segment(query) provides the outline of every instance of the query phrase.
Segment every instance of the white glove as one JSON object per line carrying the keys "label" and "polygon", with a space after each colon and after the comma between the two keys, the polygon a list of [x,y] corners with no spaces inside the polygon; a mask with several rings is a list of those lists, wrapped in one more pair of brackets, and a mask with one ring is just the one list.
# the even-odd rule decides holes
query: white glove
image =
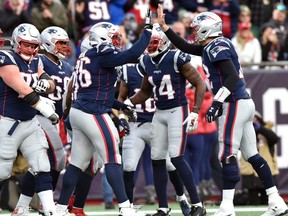
{"label": "white glove", "polygon": [[41,93],[45,93],[47,89],[51,88],[50,87],[50,84],[48,80],[44,79],[39,79],[37,82],[35,89],[36,92]]}
{"label": "white glove", "polygon": [[133,108],[134,106],[134,105],[128,97],[124,102],[124,104],[125,104],[130,107]]}
{"label": "white glove", "polygon": [[192,132],[196,130],[198,126],[198,114],[194,112],[191,112],[188,116],[184,121],[182,124],[183,125],[187,124],[186,127],[186,133],[188,133]]}
{"label": "white glove", "polygon": [[58,123],[59,121],[59,117],[57,113],[55,113],[55,111],[52,106],[51,104],[45,102],[47,101],[43,100],[40,99],[38,103],[35,108],[36,109],[45,117],[49,119],[52,123],[54,125]]}
{"label": "white glove", "polygon": [[56,110],[55,105],[55,101],[52,100],[48,98],[41,96],[40,97],[41,101],[45,102],[46,103],[52,107],[54,111]]}

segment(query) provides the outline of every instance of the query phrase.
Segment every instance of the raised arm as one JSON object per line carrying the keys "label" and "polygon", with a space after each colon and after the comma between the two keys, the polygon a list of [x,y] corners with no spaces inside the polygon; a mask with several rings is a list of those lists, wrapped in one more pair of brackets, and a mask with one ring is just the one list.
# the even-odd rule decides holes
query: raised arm
{"label": "raised arm", "polygon": [[159,3],[158,6],[157,10],[158,16],[158,22],[161,27],[163,31],[167,36],[170,41],[179,49],[184,52],[187,53],[195,55],[200,56],[202,55],[203,47],[200,45],[196,45],[189,43],[184,39],[177,34],[166,24],[165,19],[165,14],[163,13],[163,9],[161,5]]}

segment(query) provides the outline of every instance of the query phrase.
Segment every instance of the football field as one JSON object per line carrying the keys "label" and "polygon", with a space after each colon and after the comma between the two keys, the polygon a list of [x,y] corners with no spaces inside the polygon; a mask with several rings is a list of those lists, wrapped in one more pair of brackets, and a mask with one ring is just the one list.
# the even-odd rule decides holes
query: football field
{"label": "football field", "polygon": [[[235,206],[236,215],[239,216],[259,216],[263,214],[267,208],[266,206],[237,206],[236,208]],[[85,209],[86,214],[89,216],[104,216],[109,215],[118,216],[118,213],[116,208],[113,210],[106,210],[104,209],[104,205],[98,205],[100,204],[96,205],[88,205]],[[169,206],[172,209],[170,215],[173,216],[182,216],[182,214],[178,204],[176,203],[170,203]],[[143,205],[141,209],[139,211],[151,214],[155,214],[157,207],[157,205]],[[219,206],[206,206],[207,212],[207,216],[213,215],[217,210]],[[10,216],[11,213],[7,211],[3,211],[0,215],[3,216]],[[36,216],[39,215],[35,212],[31,212],[30,216]]]}

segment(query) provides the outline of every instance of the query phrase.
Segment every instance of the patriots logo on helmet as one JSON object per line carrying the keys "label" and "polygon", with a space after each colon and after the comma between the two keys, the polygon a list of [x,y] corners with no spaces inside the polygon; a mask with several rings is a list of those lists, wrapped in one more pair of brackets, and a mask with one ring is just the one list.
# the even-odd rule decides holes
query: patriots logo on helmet
{"label": "patriots logo on helmet", "polygon": [[58,31],[55,29],[49,29],[48,32],[50,34],[54,34]]}
{"label": "patriots logo on helmet", "polygon": [[18,32],[22,32],[21,33],[26,31],[24,27],[22,26],[20,26],[18,30]]}
{"label": "patriots logo on helmet", "polygon": [[221,51],[229,49],[228,47],[222,46],[217,46],[215,47],[210,51],[211,55],[215,58]]}
{"label": "patriots logo on helmet", "polygon": [[215,20],[212,16],[206,15],[205,14],[198,16],[197,19],[199,21],[207,20],[212,19],[210,20]]}

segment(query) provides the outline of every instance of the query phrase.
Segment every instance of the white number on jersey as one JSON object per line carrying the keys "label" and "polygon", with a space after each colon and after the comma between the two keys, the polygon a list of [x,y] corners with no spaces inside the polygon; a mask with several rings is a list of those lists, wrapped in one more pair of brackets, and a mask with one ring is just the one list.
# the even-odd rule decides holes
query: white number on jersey
{"label": "white number on jersey", "polygon": [[162,96],[167,96],[168,100],[173,99],[174,99],[175,90],[174,92],[173,87],[171,80],[171,76],[168,74],[167,74],[163,76],[159,87],[158,90],[158,95],[157,92],[157,87],[154,83],[153,81],[153,77],[151,75],[148,79],[151,84],[153,87],[153,91],[155,100],[158,100],[157,95]]}
{"label": "white number on jersey", "polygon": [[90,12],[90,16],[89,14],[90,19],[95,20],[102,20],[100,19],[106,20],[110,20],[110,16],[108,8],[107,2],[91,1],[88,4],[88,9]]}
{"label": "white number on jersey", "polygon": [[[75,67],[75,71],[77,75],[77,80],[80,87],[84,88],[89,87],[92,83],[91,79],[91,75],[89,71],[85,69],[83,69],[83,64],[89,64],[91,63],[90,58],[86,57],[81,57],[83,58],[78,59]],[[74,84],[75,86],[75,83]]]}

